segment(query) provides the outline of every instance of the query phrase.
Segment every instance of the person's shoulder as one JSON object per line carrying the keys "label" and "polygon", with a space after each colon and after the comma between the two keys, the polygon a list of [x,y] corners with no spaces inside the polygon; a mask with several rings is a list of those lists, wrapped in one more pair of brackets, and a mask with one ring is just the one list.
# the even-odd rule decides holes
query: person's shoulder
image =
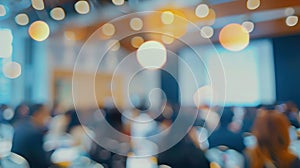
{"label": "person's shoulder", "polygon": [[297,158],[292,162],[291,167],[292,168],[300,168],[300,162],[299,158]]}
{"label": "person's shoulder", "polygon": [[23,119],[25,120],[21,120],[14,125],[15,131],[22,130],[20,131],[28,130],[26,129],[30,128],[30,124],[28,120],[29,119]]}

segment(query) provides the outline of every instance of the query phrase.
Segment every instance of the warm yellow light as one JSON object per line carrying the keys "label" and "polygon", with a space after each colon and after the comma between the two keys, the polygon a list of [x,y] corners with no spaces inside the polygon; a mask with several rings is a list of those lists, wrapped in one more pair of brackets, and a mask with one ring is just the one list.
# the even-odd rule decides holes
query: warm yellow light
{"label": "warm yellow light", "polygon": [[163,67],[167,60],[167,52],[165,47],[164,46],[164,45],[159,42],[155,41],[147,41],[140,46],[137,51],[137,59],[139,64],[143,67],[149,69],[157,69]]}
{"label": "warm yellow light", "polygon": [[174,42],[174,38],[169,34],[170,35],[162,35],[161,38],[162,42],[166,44],[172,44]]}
{"label": "warm yellow light", "polygon": [[44,4],[43,0],[31,0],[32,2],[32,7],[37,10],[44,10]]}
{"label": "warm yellow light", "polygon": [[64,34],[65,38],[69,40],[75,40],[76,38],[75,33],[71,31],[65,31]]}
{"label": "warm yellow light", "polygon": [[210,164],[210,168],[221,168],[221,167],[218,163],[214,162],[211,162]]}
{"label": "warm yellow light", "polygon": [[19,14],[15,17],[15,22],[19,25],[24,26],[28,24],[29,23],[29,19],[27,14],[23,13]]}
{"label": "warm yellow light", "polygon": [[247,0],[247,7],[249,10],[253,10],[257,9],[260,5],[260,0]]}
{"label": "warm yellow light", "polygon": [[114,25],[110,23],[107,23],[103,25],[101,31],[102,29],[102,33],[107,36],[111,36],[115,34],[116,30],[115,31],[115,26]]}
{"label": "warm yellow light", "polygon": [[107,45],[108,45],[108,49],[111,51],[116,51],[120,49],[120,42],[117,40],[113,39],[109,41]]}
{"label": "warm yellow light", "polygon": [[163,24],[172,24],[174,21],[174,16],[173,12],[169,11],[166,11],[162,12],[161,16],[161,20]]}
{"label": "warm yellow light", "polygon": [[55,20],[63,20],[65,17],[65,13],[63,9],[64,8],[57,7],[55,8],[53,8],[50,12],[50,16]]}
{"label": "warm yellow light", "polygon": [[156,32],[158,32],[156,33],[149,33],[149,38],[153,40],[160,41],[161,41],[161,34],[156,34],[158,33],[167,34],[172,34],[175,38],[179,38],[184,35],[187,31],[188,27],[188,22],[185,18],[187,17],[184,12],[183,10],[169,7],[167,8],[163,8],[158,10],[158,12],[154,12],[148,15],[143,18],[144,22],[144,25],[143,30],[147,31]]}
{"label": "warm yellow light", "polygon": [[143,38],[139,36],[136,36],[132,38],[131,41],[131,45],[135,48],[139,48],[141,44],[142,45],[144,43],[144,39]]}
{"label": "warm yellow light", "polygon": [[5,6],[0,4],[0,17],[7,15],[6,14],[6,10]]}
{"label": "warm yellow light", "polygon": [[33,22],[30,26],[28,31],[31,38],[37,41],[43,41],[47,39],[50,33],[50,30],[48,24],[43,21],[37,21]]}
{"label": "warm yellow light", "polygon": [[209,8],[208,5],[204,4],[201,4],[197,6],[195,10],[195,15],[200,18],[204,18],[204,17],[208,16],[209,12]]}
{"label": "warm yellow light", "polygon": [[203,26],[201,29],[201,36],[204,38],[211,38],[212,37],[214,33],[214,29],[210,26]]}
{"label": "warm yellow light", "polygon": [[242,26],[239,24],[229,24],[222,28],[219,35],[219,40],[222,46],[227,49],[231,51],[238,51],[242,50],[249,45],[249,34],[247,30]]}
{"label": "warm yellow light", "polygon": [[11,79],[19,77],[21,74],[21,65],[19,63],[15,62],[9,62],[5,64],[4,63],[3,70],[2,68],[4,76],[8,77],[6,78],[11,78]]}
{"label": "warm yellow light", "polygon": [[130,26],[132,30],[138,31],[142,29],[143,27],[143,23],[142,19],[138,18],[132,18],[130,21]]}
{"label": "warm yellow light", "polygon": [[112,0],[113,4],[117,6],[123,5],[125,1],[123,0]]}
{"label": "warm yellow light", "polygon": [[288,16],[285,21],[287,26],[291,26],[290,27],[297,25],[298,21],[298,16]]}
{"label": "warm yellow light", "polygon": [[81,14],[85,14],[89,13],[90,9],[89,3],[87,1],[81,0],[77,2],[76,2],[74,6],[77,13]]}
{"label": "warm yellow light", "polygon": [[250,34],[254,29],[254,23],[250,21],[246,21],[242,23],[242,25]]}

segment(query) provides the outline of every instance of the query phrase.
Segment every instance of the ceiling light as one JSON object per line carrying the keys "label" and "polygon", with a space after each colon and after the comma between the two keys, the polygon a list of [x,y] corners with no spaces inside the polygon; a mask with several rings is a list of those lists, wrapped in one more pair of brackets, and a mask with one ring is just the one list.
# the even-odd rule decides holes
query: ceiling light
{"label": "ceiling light", "polygon": [[27,14],[23,13],[19,14],[15,17],[15,22],[19,25],[24,26],[28,24],[29,23],[29,19]]}
{"label": "ceiling light", "polygon": [[297,25],[298,21],[298,16],[288,16],[285,21],[286,21],[286,25],[291,27]]}
{"label": "ceiling light", "polygon": [[44,10],[44,4],[43,0],[31,0],[32,2],[32,7],[37,10]]}
{"label": "ceiling light", "polygon": [[242,24],[242,25],[250,34],[254,29],[254,23],[250,21],[244,21]]}
{"label": "ceiling light", "polygon": [[55,8],[53,8],[50,12],[50,16],[55,20],[63,20],[65,17],[65,12],[63,8],[57,7]]}
{"label": "ceiling light", "polygon": [[143,27],[143,23],[142,19],[138,18],[132,18],[130,21],[130,26],[132,30],[138,31],[142,29]]}
{"label": "ceiling light", "polygon": [[76,2],[74,6],[77,13],[81,14],[85,14],[89,13],[90,9],[89,3],[87,1],[81,0],[77,2]]}
{"label": "ceiling light", "polygon": [[31,38],[37,41],[43,41],[47,39],[50,33],[50,31],[49,27],[47,23],[43,21],[36,21],[34,22],[30,25],[30,26],[28,31]]}
{"label": "ceiling light", "polygon": [[204,17],[208,16],[209,13],[209,9],[208,5],[205,4],[201,4],[197,6],[195,10],[195,15],[199,17],[200,18],[204,18]]}
{"label": "ceiling light", "polygon": [[212,37],[214,33],[214,29],[210,26],[203,26],[201,29],[201,36],[204,38],[211,38]]}
{"label": "ceiling light", "polygon": [[123,5],[125,1],[123,0],[112,0],[112,3],[117,6],[119,6]]}
{"label": "ceiling light", "polygon": [[114,35],[116,30],[115,31],[115,26],[114,25],[110,23],[107,23],[103,25],[101,31],[102,29],[103,34],[107,36],[111,36]]}
{"label": "ceiling light", "polygon": [[161,19],[162,23],[167,24],[172,24],[174,21],[174,16],[173,12],[169,11],[164,11],[161,15]]}
{"label": "ceiling light", "polygon": [[260,5],[260,0],[247,0],[247,7],[249,10],[253,10],[257,9]]}

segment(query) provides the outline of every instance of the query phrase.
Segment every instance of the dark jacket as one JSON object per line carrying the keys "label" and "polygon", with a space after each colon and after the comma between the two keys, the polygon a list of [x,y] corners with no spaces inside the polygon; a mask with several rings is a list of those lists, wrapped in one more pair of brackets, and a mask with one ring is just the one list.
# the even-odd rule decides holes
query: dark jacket
{"label": "dark jacket", "polygon": [[164,152],[158,155],[158,160],[159,164],[164,164],[169,166],[173,168],[209,168],[210,163],[209,162],[205,156],[203,151],[196,147],[192,141],[188,136],[185,136],[181,141],[171,148]]}
{"label": "dark jacket", "polygon": [[24,157],[28,162],[30,166],[30,168],[45,168],[49,167],[50,163],[50,160],[46,152],[44,151],[43,146],[43,140],[44,134],[43,130],[34,125],[30,120],[31,119],[26,119],[16,125],[15,130],[13,141],[12,152],[16,153]]}
{"label": "dark jacket", "polygon": [[209,143],[209,148],[212,148],[217,147],[222,145],[226,146],[231,149],[233,149],[241,153],[242,153],[245,148],[245,147],[243,140],[243,136],[242,138],[241,134],[235,133],[231,131],[226,128],[220,127],[220,128],[213,132],[208,139]]}

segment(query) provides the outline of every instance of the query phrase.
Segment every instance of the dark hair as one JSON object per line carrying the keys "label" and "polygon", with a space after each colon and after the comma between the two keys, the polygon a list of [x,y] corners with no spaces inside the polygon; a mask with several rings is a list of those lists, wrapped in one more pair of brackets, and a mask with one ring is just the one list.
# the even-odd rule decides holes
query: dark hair
{"label": "dark hair", "polygon": [[74,109],[70,109],[72,110],[69,110],[66,112],[65,113],[66,116],[70,117],[70,121],[68,125],[67,126],[66,132],[67,130],[68,134],[72,129],[73,128],[77,126],[81,125],[80,121],[76,113],[76,110]]}
{"label": "dark hair", "polygon": [[116,108],[110,108],[112,109],[108,109],[106,113],[106,117],[105,115],[106,120],[111,126],[120,131],[122,131],[123,126],[122,123],[122,115],[118,109]]}
{"label": "dark hair", "polygon": [[220,121],[220,125],[223,127],[227,127],[232,121],[234,114],[232,111],[233,110],[229,107],[225,107],[222,114],[221,113]]}
{"label": "dark hair", "polygon": [[[15,111],[13,118],[11,119],[11,123],[13,123],[17,122],[17,121],[25,118],[29,116],[29,111],[30,113],[28,105],[26,103],[22,103],[20,104],[15,108],[14,113]],[[24,114],[22,112],[24,109],[25,107],[26,109],[25,108],[26,112],[28,113]]]}
{"label": "dark hair", "polygon": [[31,109],[29,111],[29,115],[32,116],[36,114],[38,112],[44,107],[46,106],[43,104],[34,104],[32,105],[31,105],[29,109]]}

